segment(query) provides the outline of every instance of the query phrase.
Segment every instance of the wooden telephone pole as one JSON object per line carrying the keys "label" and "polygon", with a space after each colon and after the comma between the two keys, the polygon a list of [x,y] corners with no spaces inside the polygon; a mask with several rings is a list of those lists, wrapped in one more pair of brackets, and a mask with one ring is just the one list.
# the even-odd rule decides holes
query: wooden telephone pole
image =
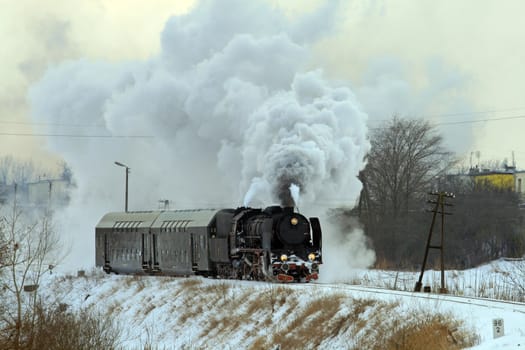
{"label": "wooden telephone pole", "polygon": [[[414,291],[419,292],[421,291],[423,275],[425,270],[429,251],[429,249],[436,249],[440,250],[441,280],[441,288],[439,289],[439,293],[447,293],[447,290],[445,286],[444,261],[444,221],[445,215],[451,215],[453,214],[444,211],[445,206],[452,206],[452,204],[445,202],[446,198],[455,198],[454,194],[445,192],[430,192],[429,194],[438,198],[428,200],[428,203],[435,204],[434,210],[428,210],[433,213],[432,222],[430,228],[428,237],[421,271],[418,282],[416,283]],[[440,245],[431,245],[433,229],[436,221],[437,214],[441,214],[441,230]]]}

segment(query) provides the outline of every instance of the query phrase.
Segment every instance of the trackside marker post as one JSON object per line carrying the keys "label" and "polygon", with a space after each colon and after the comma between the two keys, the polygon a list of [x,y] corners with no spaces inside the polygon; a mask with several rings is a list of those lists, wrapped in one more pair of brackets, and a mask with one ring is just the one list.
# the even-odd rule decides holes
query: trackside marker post
{"label": "trackside marker post", "polygon": [[494,339],[497,338],[504,336],[504,320],[500,318],[496,319],[493,319],[492,323],[493,325],[493,337]]}

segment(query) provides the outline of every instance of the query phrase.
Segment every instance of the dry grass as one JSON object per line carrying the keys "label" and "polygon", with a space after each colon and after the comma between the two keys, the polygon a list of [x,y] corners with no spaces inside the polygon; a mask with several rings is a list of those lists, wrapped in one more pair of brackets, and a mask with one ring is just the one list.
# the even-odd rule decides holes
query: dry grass
{"label": "dry grass", "polygon": [[229,283],[223,282],[218,282],[220,283],[215,283],[203,286],[199,289],[199,293],[203,294],[208,295],[208,299],[209,303],[221,305],[228,302],[230,294],[231,286]]}
{"label": "dry grass", "polygon": [[395,326],[392,333],[383,346],[375,348],[378,349],[394,349],[417,350],[425,348],[431,350],[462,349],[466,347],[470,347],[476,344],[477,338],[460,329],[460,323],[449,315],[435,314],[428,313],[422,317],[416,318],[404,323],[400,323]]}
{"label": "dry grass", "polygon": [[108,306],[106,309],[105,313],[110,317],[119,314],[123,309],[121,303],[121,302],[116,301],[112,301]]}
{"label": "dry grass", "polygon": [[143,290],[146,286],[146,281],[144,276],[138,275],[134,275],[132,276],[127,276],[125,280],[124,281],[124,285],[129,288],[135,287],[136,288],[136,292],[139,292]]}
{"label": "dry grass", "polygon": [[121,329],[115,322],[113,318],[105,315],[94,314],[87,311],[81,311],[74,313],[69,311],[62,304],[53,309],[45,309],[41,307],[37,307],[34,314],[35,320],[34,324],[31,317],[24,319],[22,326],[23,332],[22,342],[19,344],[13,344],[12,339],[0,333],[0,349],[8,349],[28,350],[32,349],[63,350],[119,349],[118,339],[121,333]]}
{"label": "dry grass", "polygon": [[354,323],[353,337],[353,349],[390,350],[412,350],[427,349],[431,350],[450,349],[459,349],[475,345],[478,341],[477,336],[472,332],[465,330],[461,322],[450,315],[425,311],[415,312],[409,315],[398,315],[397,303],[376,302],[378,303],[367,312],[365,323]]}
{"label": "dry grass", "polygon": [[344,323],[343,317],[337,317],[344,295],[335,294],[337,295],[325,296],[314,300],[299,312],[294,315],[290,322],[282,329],[275,333],[272,338],[272,343],[278,344],[284,349],[290,349],[305,348],[308,346],[318,347],[321,342],[327,337],[332,337],[338,334]]}
{"label": "dry grass", "polygon": [[180,294],[184,308],[179,317],[180,325],[199,317],[204,313],[212,316],[201,326],[200,337],[212,339],[218,344],[226,340],[241,329],[245,330],[244,344],[247,349],[271,349],[278,346],[282,349],[316,349],[331,339],[348,339],[346,349],[453,349],[474,345],[475,339],[470,333],[461,330],[461,324],[449,316],[425,314],[412,319],[404,317],[399,322],[395,316],[399,304],[367,299],[353,299],[343,294],[322,295],[305,304],[301,302],[301,291],[284,286],[274,285],[261,289],[247,288],[236,294],[231,284],[223,282],[205,284],[190,280],[179,286],[187,291]]}
{"label": "dry grass", "polygon": [[225,282],[213,283],[204,285],[201,280],[193,279],[189,279],[179,283],[179,290],[175,293],[175,297],[181,300],[182,307],[177,310],[179,313],[179,322],[183,324],[192,319],[199,316],[204,312],[214,308],[223,309],[232,301],[231,292],[231,285]]}
{"label": "dry grass", "polygon": [[288,320],[284,322],[282,327],[275,325],[269,330],[270,338],[259,335],[253,338],[250,349],[274,348],[278,346],[282,349],[314,349],[327,346],[322,344],[331,339],[347,339],[346,349],[367,349],[378,350],[390,349],[394,350],[431,349],[458,349],[474,345],[477,339],[472,333],[462,330],[461,323],[450,316],[427,313],[412,318],[404,317],[398,320],[395,316],[398,312],[399,303],[390,303],[367,299],[350,299],[346,296],[341,294],[322,296],[287,316]]}
{"label": "dry grass", "polygon": [[191,293],[191,291],[197,288],[202,285],[202,281],[200,279],[194,278],[187,278],[182,280],[177,284],[173,287],[173,293],[172,298],[175,299],[182,297],[186,294]]}
{"label": "dry grass", "polygon": [[[197,348],[230,344],[232,337],[239,339],[239,334],[243,334],[242,347],[249,349],[274,349],[278,346],[282,349],[306,349],[329,348],[332,341],[347,349],[457,349],[474,345],[476,340],[472,333],[465,331],[461,323],[450,316],[417,311],[412,315],[398,315],[401,309],[399,303],[378,301],[371,299],[354,299],[343,293],[323,294],[315,285],[310,288],[293,288],[289,286],[260,284],[248,287],[236,287],[229,282],[209,280],[205,282],[200,278],[189,278],[166,284],[164,288],[173,289],[171,315],[177,321],[172,331],[177,332],[188,327],[196,327],[196,337],[188,340],[188,346]],[[155,309],[155,295],[146,295],[138,317],[144,317]],[[141,275],[123,279],[121,288],[134,287],[141,291],[145,282]],[[122,310],[121,304],[113,300],[107,308],[107,315],[117,316]],[[144,348],[155,349],[155,336],[152,332]],[[190,343],[198,339],[198,344]],[[119,290],[110,292],[118,294]]]}
{"label": "dry grass", "polygon": [[180,289],[184,291],[185,290],[192,289],[203,284],[202,280],[195,278],[188,278],[183,280],[179,283]]}
{"label": "dry grass", "polygon": [[145,305],[142,311],[143,311],[143,315],[146,316],[152,311],[155,309],[156,309],[156,305],[152,304],[154,303],[150,303],[147,305]]}
{"label": "dry grass", "polygon": [[255,350],[264,349],[268,349],[268,347],[266,345],[266,337],[258,337],[250,346],[248,349],[249,350]]}
{"label": "dry grass", "polygon": [[293,307],[297,305],[292,302],[298,298],[294,290],[281,286],[274,286],[272,285],[261,291],[252,291],[247,293],[246,314],[250,315],[259,312],[263,312],[272,314],[277,310],[282,307],[286,306],[287,302],[292,304],[288,306]]}
{"label": "dry grass", "polygon": [[278,346],[282,349],[313,349],[325,347],[331,339],[347,339],[345,348],[350,349],[449,349],[457,349],[474,345],[476,341],[474,334],[463,330],[462,324],[451,316],[421,312],[414,316],[398,316],[400,305],[396,302],[386,302],[369,299],[353,299],[344,294],[322,295],[308,299],[308,303],[301,302],[301,296],[304,291],[279,285],[273,285],[258,289],[254,288],[245,288],[240,291],[227,282],[214,282],[204,284],[200,281],[190,279],[177,285],[185,292],[180,292],[179,297],[183,307],[179,308],[179,324],[183,325],[190,320],[201,319],[202,314],[210,315],[208,319],[200,325],[199,339],[214,339],[214,344],[221,344],[240,331],[244,331],[244,347],[251,349],[272,349]]}

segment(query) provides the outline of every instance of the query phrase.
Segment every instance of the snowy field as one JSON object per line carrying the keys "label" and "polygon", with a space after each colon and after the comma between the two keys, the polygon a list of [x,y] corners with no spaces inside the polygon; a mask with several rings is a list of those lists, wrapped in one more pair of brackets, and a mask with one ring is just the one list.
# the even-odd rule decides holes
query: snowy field
{"label": "snowy field", "polygon": [[[106,275],[98,271],[89,272],[85,278],[54,273],[46,276],[39,289],[44,301],[65,304],[72,310],[86,309],[113,316],[122,329],[119,342],[124,349],[141,349],[148,346],[161,349],[238,349],[275,348],[280,344],[293,344],[290,339],[297,338],[296,348],[329,349],[366,348],[381,340],[374,338],[378,317],[385,329],[394,329],[400,322],[436,314],[451,315],[462,322],[456,332],[469,331],[476,336],[473,349],[521,349],[525,347],[525,303],[516,302],[506,303],[488,297],[506,294],[520,299],[520,294],[511,284],[505,271],[515,271],[518,277],[524,262],[497,261],[476,269],[461,271],[447,271],[447,282],[456,296],[406,291],[411,289],[419,273],[399,273],[373,270],[356,271],[355,279],[346,283],[326,283],[282,285],[245,281],[224,281],[194,277],[190,278],[144,277]],[[503,319],[505,335],[493,340],[493,319]],[[434,286],[439,280],[439,274],[427,271],[423,283]],[[320,332],[308,332],[310,324],[318,324]]]}
{"label": "snowy field", "polygon": [[[445,270],[445,285],[449,294],[476,297],[525,302],[525,259],[501,259],[491,263],[483,265],[476,268],[464,270]],[[410,272],[375,270],[366,270],[355,270],[351,283],[396,290],[407,291],[413,291],[414,287],[420,276],[420,272]],[[437,291],[441,286],[441,271],[425,270],[422,281],[423,286],[430,286],[432,291]]]}

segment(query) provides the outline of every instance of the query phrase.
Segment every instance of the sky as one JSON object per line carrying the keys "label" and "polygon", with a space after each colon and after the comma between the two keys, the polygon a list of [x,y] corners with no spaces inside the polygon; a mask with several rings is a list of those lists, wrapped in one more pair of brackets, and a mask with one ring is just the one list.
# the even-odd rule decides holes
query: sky
{"label": "sky", "polygon": [[[446,143],[452,150],[465,157],[467,165],[472,152],[479,151],[481,161],[512,159],[513,151],[518,167],[525,168],[525,152],[520,135],[525,125],[522,83],[525,79],[525,31],[520,23],[525,4],[520,0],[498,1],[342,1],[333,20],[331,31],[310,44],[313,57],[309,64],[314,68],[321,68],[329,78],[341,81],[351,88],[369,116],[368,126],[375,127],[394,114],[411,117],[423,117],[436,123],[446,138]],[[193,1],[85,1],[81,2],[59,1],[48,2],[45,7],[35,0],[16,1],[1,0],[0,35],[3,45],[0,55],[0,133],[0,155],[10,154],[39,161],[53,161],[62,157],[49,149],[46,138],[20,135],[39,132],[30,116],[30,107],[27,102],[28,89],[41,79],[46,70],[67,60],[87,59],[113,62],[146,59],[159,54],[161,33],[170,16],[187,12],[195,5]],[[282,10],[291,20],[323,5],[323,1],[270,1],[271,5]],[[317,27],[314,23],[309,30],[315,32]]]}

